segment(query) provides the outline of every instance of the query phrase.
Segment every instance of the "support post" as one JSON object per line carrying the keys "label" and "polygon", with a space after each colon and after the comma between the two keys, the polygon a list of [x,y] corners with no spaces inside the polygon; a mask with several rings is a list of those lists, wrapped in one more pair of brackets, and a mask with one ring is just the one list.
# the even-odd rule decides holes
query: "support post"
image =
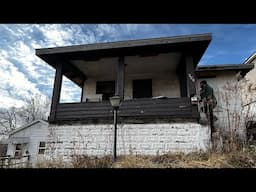
{"label": "support post", "polygon": [[56,66],[56,70],[54,83],[52,99],[51,109],[50,113],[49,122],[51,122],[55,121],[56,117],[56,114],[57,106],[60,100],[61,87],[62,83],[62,78],[63,68],[61,63],[58,63]]}
{"label": "support post", "polygon": [[186,55],[185,60],[186,77],[187,85],[187,97],[191,97],[191,95],[196,94],[196,90],[195,83],[196,83],[195,70],[193,62],[193,57],[190,55]]}
{"label": "support post", "polygon": [[125,76],[125,71],[124,56],[120,56],[118,59],[117,76],[116,91],[116,95],[119,95],[122,101],[124,98],[124,92]]}

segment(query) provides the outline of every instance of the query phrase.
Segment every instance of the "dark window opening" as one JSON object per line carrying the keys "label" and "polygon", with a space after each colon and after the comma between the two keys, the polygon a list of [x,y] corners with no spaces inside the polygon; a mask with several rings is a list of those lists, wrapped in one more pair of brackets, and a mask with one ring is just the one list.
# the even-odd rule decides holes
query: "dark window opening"
{"label": "dark window opening", "polygon": [[254,121],[249,121],[246,126],[247,128],[247,140],[249,144],[256,144],[256,122]]}
{"label": "dark window opening", "polygon": [[6,156],[7,152],[8,144],[0,144],[0,156]]}
{"label": "dark window opening", "polygon": [[133,98],[151,98],[152,96],[152,79],[146,79],[142,80],[133,80]]}
{"label": "dark window opening", "polygon": [[46,143],[44,142],[40,142],[39,146],[39,150],[38,154],[44,154],[46,149]]}
{"label": "dark window opening", "polygon": [[102,94],[102,100],[109,100],[109,97],[111,97],[115,95],[115,81],[100,81],[96,82],[96,94]]}
{"label": "dark window opening", "polygon": [[15,153],[15,157],[21,157],[22,155],[22,144],[16,144]]}

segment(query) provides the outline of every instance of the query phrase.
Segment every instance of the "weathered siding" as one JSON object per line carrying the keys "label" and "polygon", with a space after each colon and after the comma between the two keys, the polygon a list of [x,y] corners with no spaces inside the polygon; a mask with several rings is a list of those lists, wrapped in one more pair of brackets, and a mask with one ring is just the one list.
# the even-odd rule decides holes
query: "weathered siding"
{"label": "weathered siding", "polygon": [[[210,142],[210,134],[209,127],[197,123],[186,122],[182,123],[170,123],[148,124],[119,124],[117,132],[117,155],[126,154],[142,154],[153,155],[171,152],[188,152],[201,150],[205,151],[209,148]],[[50,134],[47,152],[47,158],[62,158],[65,160],[70,160],[71,155],[85,154],[102,156],[103,155],[112,154],[113,150],[113,138],[114,134],[113,125],[100,124],[96,125],[50,125],[49,130]]]}
{"label": "weathered siding", "polygon": [[[29,127],[17,132],[9,137],[9,138],[16,137],[30,137],[29,142],[27,146],[27,151],[28,149],[30,156],[31,154],[31,161],[33,165],[35,164],[37,160],[41,158],[44,155],[39,155],[38,152],[39,148],[39,144],[41,141],[45,141],[46,143],[49,134],[48,130],[48,126],[47,124],[39,123],[35,123]],[[8,147],[7,155],[9,155],[12,157],[14,157],[15,151],[15,147],[16,145],[9,142]]]}

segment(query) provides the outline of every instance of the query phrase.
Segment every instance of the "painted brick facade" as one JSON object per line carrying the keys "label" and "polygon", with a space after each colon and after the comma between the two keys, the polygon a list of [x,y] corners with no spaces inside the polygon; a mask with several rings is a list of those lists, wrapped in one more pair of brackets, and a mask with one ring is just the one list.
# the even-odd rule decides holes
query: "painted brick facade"
{"label": "painted brick facade", "polygon": [[[210,145],[210,131],[208,126],[187,122],[189,123],[172,123],[150,124],[122,124],[118,126],[117,137],[117,155],[126,154],[139,154],[152,155],[161,154],[169,152],[189,152],[201,150],[206,151]],[[110,154],[112,154],[113,148],[113,136],[114,134],[113,125],[97,124],[99,125],[49,125],[49,133],[50,131],[48,147],[46,152],[48,158],[55,158],[60,157],[67,161],[71,155],[83,154],[100,156]]]}

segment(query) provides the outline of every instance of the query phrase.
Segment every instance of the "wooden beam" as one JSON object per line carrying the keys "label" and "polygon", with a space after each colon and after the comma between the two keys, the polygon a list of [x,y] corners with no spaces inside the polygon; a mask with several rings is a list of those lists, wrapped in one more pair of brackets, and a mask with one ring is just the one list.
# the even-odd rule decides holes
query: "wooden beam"
{"label": "wooden beam", "polygon": [[116,90],[116,95],[117,93],[120,97],[122,101],[124,98],[124,92],[125,76],[125,71],[124,56],[120,56],[118,59],[117,75]]}
{"label": "wooden beam", "polygon": [[186,76],[187,88],[187,97],[191,97],[194,94],[196,94],[196,90],[195,83],[196,82],[195,71],[193,60],[193,59],[192,55],[188,54],[186,54],[185,59]]}
{"label": "wooden beam", "polygon": [[80,87],[82,88],[83,84],[82,86],[83,82],[87,79],[87,76],[75,66],[69,61],[67,60],[62,60],[61,63],[63,63],[63,74],[68,78],[75,83]]}
{"label": "wooden beam", "polygon": [[59,104],[60,98],[61,89],[62,81],[63,66],[62,63],[57,63],[56,66],[56,70],[54,83],[52,99],[50,115],[49,120],[50,122],[55,121],[56,117],[57,105]]}
{"label": "wooden beam", "polygon": [[182,55],[178,66],[177,69],[176,73],[179,79],[180,87],[180,96],[183,97],[187,97],[187,86],[186,73],[186,69],[185,60],[183,56]]}

